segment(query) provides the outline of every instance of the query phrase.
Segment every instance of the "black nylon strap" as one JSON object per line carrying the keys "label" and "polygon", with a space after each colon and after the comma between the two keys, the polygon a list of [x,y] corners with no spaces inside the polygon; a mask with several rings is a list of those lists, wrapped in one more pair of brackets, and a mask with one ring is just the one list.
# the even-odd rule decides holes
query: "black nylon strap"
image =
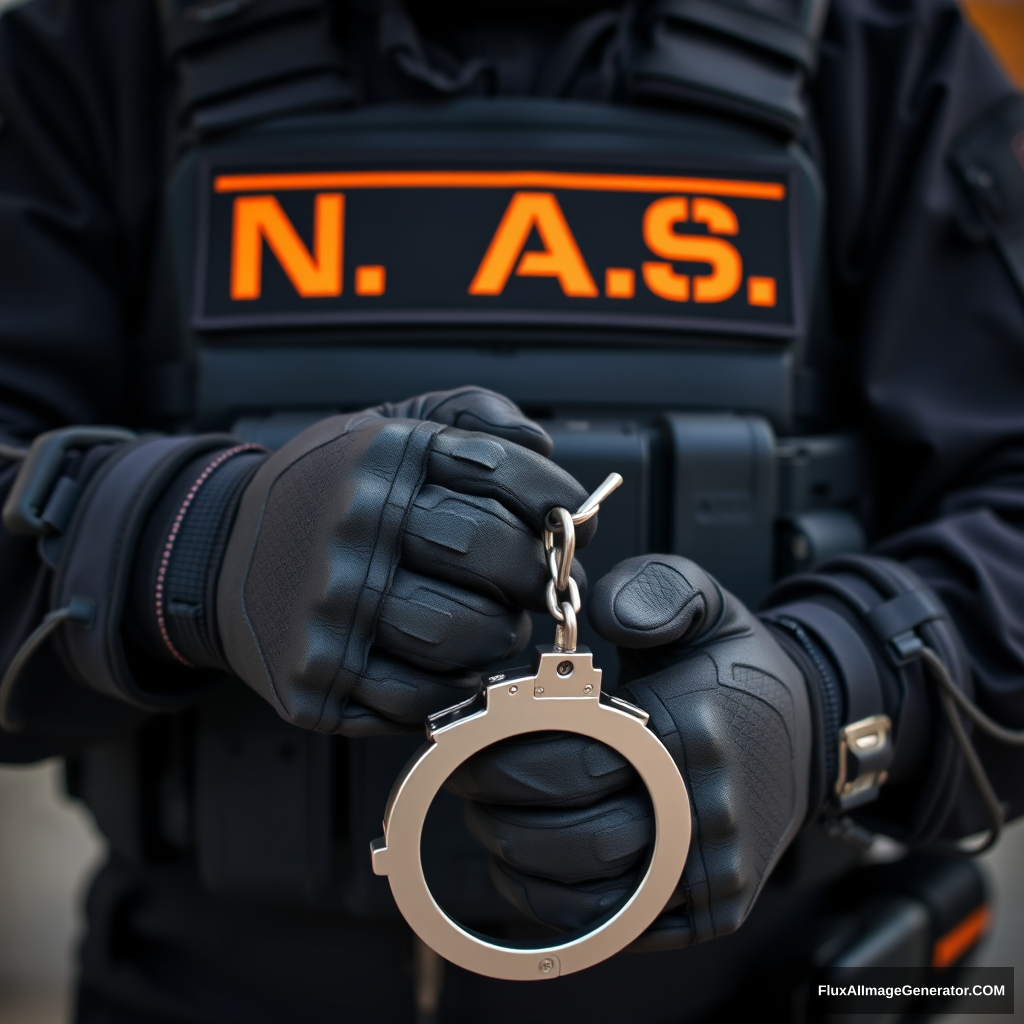
{"label": "black nylon strap", "polygon": [[633,51],[628,68],[630,93],[641,99],[660,98],[690,103],[743,116],[795,135],[801,130],[807,112],[803,99],[803,74],[796,66],[786,66],[773,58],[736,45],[732,40],[686,31],[686,25],[662,22],[652,29],[650,47]]}
{"label": "black nylon strap", "polygon": [[660,0],[644,17],[645,28],[630,50],[627,66],[628,89],[635,97],[673,99],[741,115],[793,135],[800,134],[806,115],[804,84],[816,65],[819,39],[828,0],[817,0],[801,5],[801,13],[789,20],[767,13],[739,0]]}
{"label": "black nylon strap", "polygon": [[191,129],[204,133],[291,112],[351,105],[354,93],[345,63],[333,37],[331,0],[161,0],[165,53],[173,67],[177,85],[175,109],[180,120]]}
{"label": "black nylon strap", "polygon": [[163,614],[169,639],[174,649],[192,665],[229,669],[221,652],[215,626],[215,568],[212,564],[216,550],[224,545],[230,510],[241,488],[265,457],[265,452],[244,451],[230,457],[208,477],[196,491],[180,526],[168,562],[162,593]]}
{"label": "black nylon strap", "polygon": [[817,35],[827,3],[820,0],[807,5],[809,17],[807,25],[786,21],[753,8],[716,0],[663,0],[652,9],[652,17],[669,17],[726,35],[799,65],[807,71],[812,71],[817,63]]}
{"label": "black nylon strap", "polygon": [[839,614],[822,604],[810,600],[773,609],[774,614],[787,616],[807,628],[832,655],[845,683],[846,706],[843,717],[845,723],[855,722],[885,712],[881,683],[876,666],[856,629]]}
{"label": "black nylon strap", "polygon": [[935,597],[930,593],[921,591],[910,591],[874,607],[866,616],[867,621],[878,637],[886,644],[897,636],[927,623],[943,617],[945,613]]}

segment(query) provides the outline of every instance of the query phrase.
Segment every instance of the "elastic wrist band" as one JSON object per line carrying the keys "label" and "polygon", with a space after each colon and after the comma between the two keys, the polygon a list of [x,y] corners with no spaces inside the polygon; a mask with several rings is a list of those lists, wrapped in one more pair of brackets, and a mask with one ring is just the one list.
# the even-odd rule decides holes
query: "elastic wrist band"
{"label": "elastic wrist band", "polygon": [[174,658],[185,666],[195,667],[194,663],[182,654],[172,639],[167,618],[167,605],[173,596],[169,593],[168,580],[172,559],[185,519],[203,487],[214,473],[228,461],[243,453],[263,453],[267,450],[257,444],[240,444],[218,454],[203,470],[190,488],[173,520],[169,534],[165,542],[158,571],[155,589],[155,611],[158,628],[165,645]]}

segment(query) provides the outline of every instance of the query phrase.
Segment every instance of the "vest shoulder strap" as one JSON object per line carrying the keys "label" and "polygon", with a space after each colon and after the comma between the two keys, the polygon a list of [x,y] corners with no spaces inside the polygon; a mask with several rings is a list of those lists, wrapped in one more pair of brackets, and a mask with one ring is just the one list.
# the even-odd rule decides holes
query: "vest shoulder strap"
{"label": "vest shoulder strap", "polygon": [[191,137],[285,113],[350,105],[354,95],[344,58],[333,39],[330,0],[160,0],[165,56],[173,68],[177,89],[175,108],[179,129]]}
{"label": "vest shoulder strap", "polygon": [[632,51],[627,69],[629,93],[639,98],[674,100],[736,114],[799,136],[806,116],[803,94],[806,80],[816,68],[820,37],[828,7],[828,0],[798,0],[776,5],[776,13],[768,13],[747,0],[657,0],[638,27],[638,43]]}

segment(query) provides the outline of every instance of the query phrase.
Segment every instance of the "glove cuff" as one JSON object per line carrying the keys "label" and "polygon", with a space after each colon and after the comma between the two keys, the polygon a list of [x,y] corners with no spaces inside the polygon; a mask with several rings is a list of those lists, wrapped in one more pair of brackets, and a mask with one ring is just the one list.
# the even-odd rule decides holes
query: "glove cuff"
{"label": "glove cuff", "polygon": [[180,470],[151,514],[141,542],[133,576],[132,623],[143,646],[166,662],[193,668],[212,668],[230,672],[220,644],[216,621],[216,582],[229,532],[244,487],[267,456],[262,446],[240,443],[217,451],[203,453]]}
{"label": "glove cuff", "polygon": [[774,617],[770,614],[759,616],[784,651],[799,668],[806,682],[813,727],[811,758],[811,775],[808,788],[808,803],[805,824],[811,824],[828,811],[837,774],[838,763],[836,738],[842,725],[843,699],[842,685],[837,668],[821,645],[815,641],[801,623],[784,614]]}
{"label": "glove cuff", "polygon": [[786,579],[767,595],[762,616],[784,630],[805,649],[808,661],[814,663],[813,647],[824,657],[825,672],[816,665],[813,677],[819,705],[825,710],[835,698],[828,670],[834,666],[840,686],[840,727],[836,730],[823,711],[824,747],[835,750],[835,758],[825,757],[830,809],[834,814],[859,808],[858,817],[864,824],[908,842],[927,842],[939,836],[951,812],[962,761],[951,732],[944,727],[917,656],[925,645],[936,651],[965,695],[971,695],[970,673],[964,648],[944,606],[931,589],[907,566],[882,557],[857,555],[828,560],[811,573]]}
{"label": "glove cuff", "polygon": [[195,437],[148,437],[123,445],[98,469],[82,494],[62,543],[51,592],[52,608],[88,608],[89,614],[65,625],[57,636],[58,651],[69,668],[92,689],[147,709],[172,709],[189,701],[197,688],[210,681],[207,677],[191,678],[183,686],[180,672],[169,671],[146,649],[139,649],[121,629],[130,595],[135,555],[152,511],[184,466],[193,460],[224,449],[235,440],[220,434]]}

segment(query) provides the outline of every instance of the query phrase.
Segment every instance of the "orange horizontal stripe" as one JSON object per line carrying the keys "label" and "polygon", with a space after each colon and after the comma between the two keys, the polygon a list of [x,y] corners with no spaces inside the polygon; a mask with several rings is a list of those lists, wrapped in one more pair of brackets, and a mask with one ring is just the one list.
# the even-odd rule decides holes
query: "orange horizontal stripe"
{"label": "orange horizontal stripe", "polygon": [[983,904],[970,914],[934,943],[932,963],[934,970],[943,970],[959,960],[971,948],[978,942],[988,929],[990,920],[989,908]]}
{"label": "orange horizontal stripe", "polygon": [[613,192],[662,193],[684,193],[779,201],[785,197],[785,185],[778,183],[708,178],[532,171],[357,171],[222,175],[215,177],[215,191],[219,193],[266,191],[391,188],[542,188]]}

